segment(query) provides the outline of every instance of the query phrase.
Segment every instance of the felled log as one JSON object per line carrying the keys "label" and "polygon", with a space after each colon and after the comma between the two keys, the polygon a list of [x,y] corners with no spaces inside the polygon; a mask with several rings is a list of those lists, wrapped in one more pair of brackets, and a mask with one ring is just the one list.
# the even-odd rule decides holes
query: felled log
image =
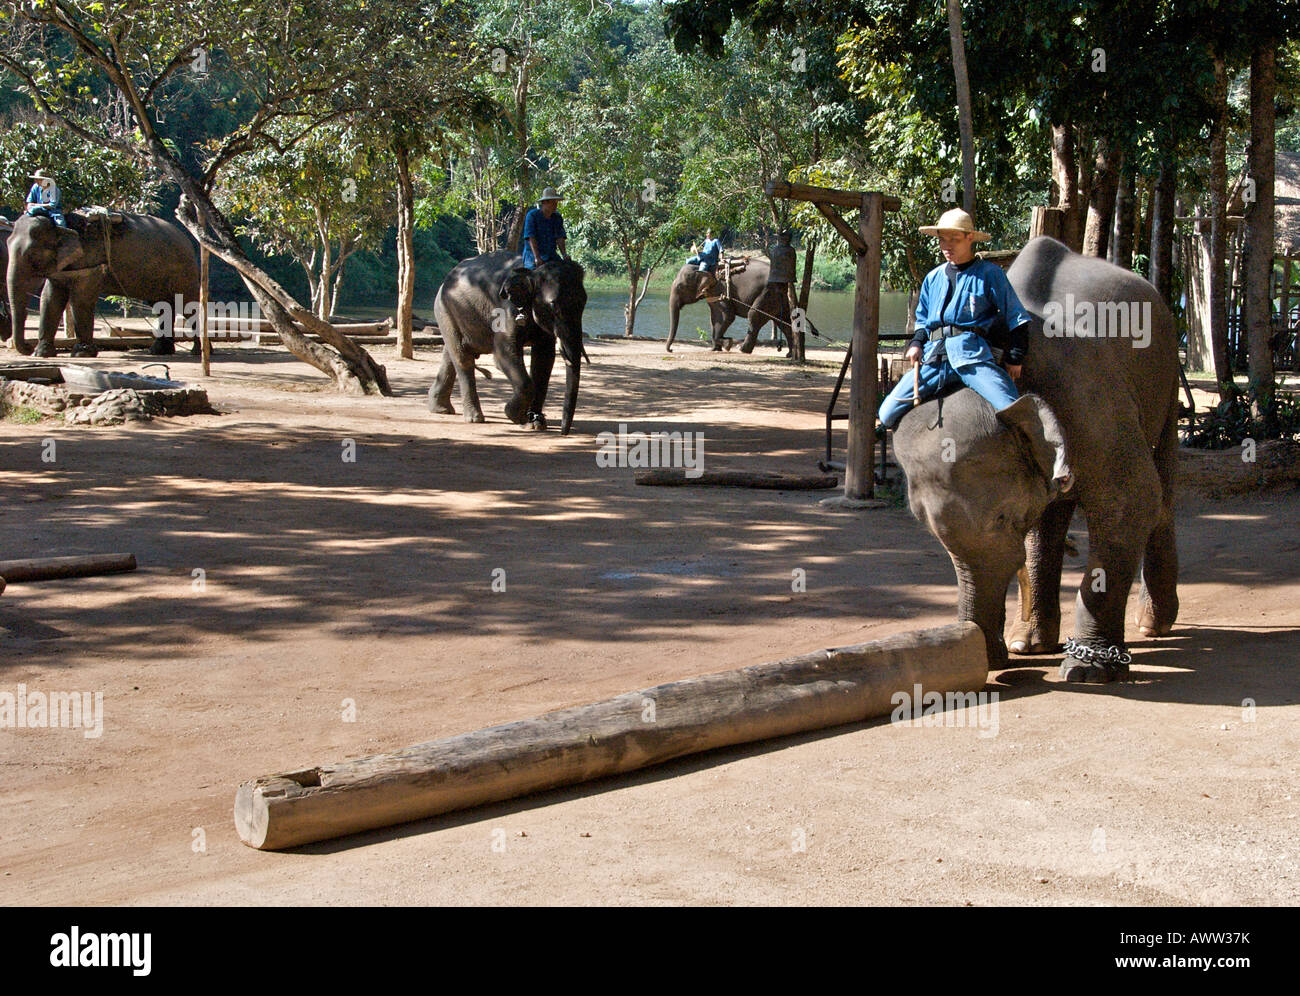
{"label": "felled log", "polygon": [[31,582],[104,575],[134,571],[137,567],[135,556],[130,553],[26,559],[0,561],[0,575],[10,583]]}
{"label": "felled log", "polygon": [[740,487],[773,490],[824,490],[836,487],[839,481],[835,475],[796,475],[773,472],[757,472],[734,470],[707,471],[696,477],[686,477],[686,470],[672,469],[657,469],[640,472],[635,477],[635,484],[646,486],[679,486],[694,485]]}
{"label": "felled log", "polygon": [[641,769],[690,754],[866,720],[896,710],[900,691],[913,701],[917,685],[926,693],[976,692],[987,680],[986,642],[976,624],[967,622],[665,684],[609,699],[382,754],[250,780],[238,786],[233,812],[240,840],[256,849],[283,849]]}

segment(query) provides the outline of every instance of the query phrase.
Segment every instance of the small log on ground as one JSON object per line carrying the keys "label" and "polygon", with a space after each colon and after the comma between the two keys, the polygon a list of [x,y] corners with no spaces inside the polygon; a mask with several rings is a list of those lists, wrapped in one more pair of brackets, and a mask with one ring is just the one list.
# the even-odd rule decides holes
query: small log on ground
{"label": "small log on ground", "polygon": [[823,490],[835,488],[839,482],[835,475],[796,475],[773,472],[757,472],[733,470],[708,471],[697,477],[688,477],[685,470],[671,469],[659,469],[640,472],[635,477],[635,484],[647,486],[680,486],[693,485],[739,487],[774,490]]}
{"label": "small log on ground", "polygon": [[130,553],[27,559],[0,561],[0,577],[4,577],[10,583],[30,582],[104,575],[134,571],[137,566],[135,556]]}
{"label": "small log on ground", "polygon": [[925,693],[972,693],[984,688],[988,671],[984,637],[975,623],[966,622],[666,684],[603,701],[382,754],[246,781],[237,790],[233,815],[241,841],[258,849],[283,849],[632,771],[694,753],[856,722],[888,714],[898,706],[900,691],[913,701],[916,685]]}

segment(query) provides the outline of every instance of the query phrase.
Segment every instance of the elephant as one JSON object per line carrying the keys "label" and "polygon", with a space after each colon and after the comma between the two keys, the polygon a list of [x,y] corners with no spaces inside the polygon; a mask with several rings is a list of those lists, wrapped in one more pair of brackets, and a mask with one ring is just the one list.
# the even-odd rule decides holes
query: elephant
{"label": "elephant", "polygon": [[[11,313],[8,296],[7,282],[0,280],[0,340],[7,341],[12,334]],[[0,273],[7,273],[8,259],[7,236],[12,230],[12,224],[0,215]]]}
{"label": "elephant", "polygon": [[969,388],[920,404],[904,415],[894,433],[894,452],[907,477],[909,509],[944,545],[957,571],[959,619],[976,621],[984,633],[991,668],[1006,668],[1005,597],[1011,577],[1020,572],[1021,615],[1011,633],[1010,650],[1019,653],[1054,653],[1060,648],[1060,577],[1068,527],[1078,507],[1088,527],[1088,558],[1075,606],[1074,636],[1067,642],[1059,674],[1068,682],[1102,683],[1127,677],[1130,658],[1125,643],[1125,616],[1130,590],[1141,568],[1138,631],[1147,638],[1168,635],[1179,613],[1173,491],[1177,460],[1179,366],[1174,318],[1156,290],[1143,277],[1099,259],[1078,255],[1056,240],[1042,236],[1028,242],[1008,271],[1008,279],[1033,320],[1016,403],[998,411]]}
{"label": "elephant", "polygon": [[[447,276],[440,287],[434,303],[435,321],[444,339],[441,366],[428,394],[428,408],[433,413],[452,414],[451,391],[458,378],[466,422],[485,422],[476,389],[474,359],[490,352],[515,390],[504,409],[508,420],[540,431],[548,427],[543,412],[558,341],[566,367],[566,384],[560,433],[570,433],[578,395],[582,359],[584,355],[582,320],[587,299],[582,266],[569,260],[546,262],[531,270],[524,268],[521,254],[498,250],[462,261]],[[524,370],[523,348],[531,348],[530,371]],[[521,323],[513,318],[517,310],[524,316]]]}
{"label": "elephant", "polygon": [[[66,307],[70,302],[77,341],[71,353],[80,357],[97,355],[93,340],[94,306],[102,295],[121,295],[154,306],[167,305],[166,314],[179,321],[186,307],[199,301],[199,269],[193,244],[178,226],[159,217],[125,214],[110,223],[107,217],[74,212],[67,214],[68,228],[57,227],[48,217],[24,215],[17,220],[8,239],[7,287],[12,310],[12,333],[16,350],[26,355],[32,352],[24,334],[29,295],[41,289],[39,341],[34,353],[43,357],[55,355],[53,338]],[[164,328],[161,319],[149,352],[157,355],[174,353],[175,321]],[[103,229],[107,223],[110,233],[107,246]],[[194,351],[200,347],[196,337]]]}
{"label": "elephant", "polygon": [[[771,309],[763,307],[762,300],[768,283],[769,260],[755,257],[749,259],[744,270],[733,274],[730,279],[731,293],[727,295],[722,277],[718,276],[717,292],[720,300],[709,302],[712,328],[712,351],[730,349],[732,341],[723,335],[738,315],[749,319],[749,339],[755,340],[759,331],[771,318]],[[680,311],[685,306],[706,298],[709,277],[694,264],[686,264],[679,270],[669,291],[670,327],[666,348],[670,353],[677,335]]]}

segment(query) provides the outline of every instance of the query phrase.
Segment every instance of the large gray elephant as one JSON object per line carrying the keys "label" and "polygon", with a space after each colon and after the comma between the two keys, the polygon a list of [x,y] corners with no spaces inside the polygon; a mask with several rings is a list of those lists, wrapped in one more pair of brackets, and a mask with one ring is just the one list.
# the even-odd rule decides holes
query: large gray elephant
{"label": "large gray elephant", "polygon": [[1099,259],[1077,255],[1055,239],[1032,239],[1007,272],[1011,285],[1035,319],[1020,381],[1022,398],[1001,413],[968,388],[922,404],[904,415],[894,434],[895,453],[908,478],[910,510],[942,541],[956,566],[960,619],[976,621],[985,634],[991,667],[1006,667],[1005,598],[1011,577],[1021,569],[1021,613],[1010,639],[1014,652],[1049,653],[1058,650],[1060,577],[1067,530],[1077,506],[1088,527],[1088,559],[1076,602],[1074,634],[1060,668],[1067,681],[1107,682],[1127,675],[1125,616],[1130,588],[1142,570],[1138,630],[1145,636],[1168,635],[1178,613],[1173,487],[1177,460],[1178,366],[1175,321],[1153,286],[1139,276]]}
{"label": "large gray elephant", "polygon": [[[430,412],[452,415],[451,391],[458,378],[466,422],[485,422],[476,389],[474,358],[490,353],[515,390],[504,411],[511,422],[545,430],[544,407],[558,341],[566,366],[566,386],[561,425],[562,435],[570,431],[578,397],[581,361],[584,356],[582,319],[587,299],[583,267],[572,261],[547,262],[532,270],[524,269],[521,255],[502,250],[461,261],[445,278],[434,301],[435,320],[444,341],[441,366],[427,398]],[[523,348],[531,349],[530,370],[524,370]],[[515,321],[515,314],[522,309],[526,320],[522,326]]]}
{"label": "large gray elephant", "polygon": [[[0,340],[7,341],[12,333],[11,315],[6,281],[0,281]],[[7,236],[12,230],[12,224],[0,215],[0,273],[7,273],[8,259]]]}
{"label": "large gray elephant", "polygon": [[[127,213],[111,222],[103,216],[72,212],[67,215],[68,228],[60,227],[44,216],[20,216],[7,240],[8,258],[6,280],[12,313],[12,333],[18,353],[32,354],[24,333],[29,295],[41,291],[38,356],[55,356],[53,339],[66,307],[71,304],[76,339],[72,355],[94,356],[97,351],[93,343],[94,306],[102,295],[117,295],[135,299],[151,306],[166,304],[174,320],[183,319],[185,308],[199,301],[199,270],[194,245],[178,226],[161,218]],[[176,325],[159,323],[150,353],[173,354]]]}
{"label": "large gray elephant", "polygon": [[[769,261],[755,257],[749,259],[745,269],[730,276],[730,295],[720,275],[714,292],[719,295],[719,300],[708,302],[711,320],[713,352],[730,347],[730,340],[725,338],[725,333],[737,316],[748,318],[751,335],[756,338],[758,331],[773,318],[761,304],[769,274]],[[676,339],[681,309],[697,301],[707,300],[708,288],[707,274],[701,272],[696,264],[686,264],[679,270],[669,291],[670,327],[666,348],[670,353]]]}

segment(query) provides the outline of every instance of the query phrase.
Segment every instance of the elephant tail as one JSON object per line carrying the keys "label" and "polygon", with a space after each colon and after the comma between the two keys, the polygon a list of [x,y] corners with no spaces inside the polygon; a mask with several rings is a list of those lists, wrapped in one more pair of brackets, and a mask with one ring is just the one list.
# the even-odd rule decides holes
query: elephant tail
{"label": "elephant tail", "polygon": [[487,368],[475,364],[474,368],[484,379],[491,380],[493,376],[492,372]]}

